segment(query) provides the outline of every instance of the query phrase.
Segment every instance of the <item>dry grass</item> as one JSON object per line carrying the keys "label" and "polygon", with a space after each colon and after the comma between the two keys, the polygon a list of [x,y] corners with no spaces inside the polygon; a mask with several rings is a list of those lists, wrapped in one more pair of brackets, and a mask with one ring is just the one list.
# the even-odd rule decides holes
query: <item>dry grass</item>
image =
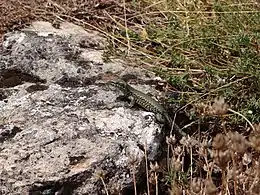
{"label": "dry grass", "polygon": [[[130,1],[108,0],[77,1],[67,0],[61,0],[7,1],[3,0],[0,4],[0,34],[28,25],[31,21],[42,19],[51,22],[56,25],[61,21],[68,21],[100,31],[109,39],[110,45],[105,56],[108,59],[115,55],[125,57],[130,63],[134,63],[154,71],[169,82],[169,91],[178,94],[178,98],[169,101],[178,102],[182,105],[177,112],[184,112],[189,118],[189,122],[180,123],[191,136],[183,139],[177,144],[175,139],[170,135],[167,139],[169,160],[162,160],[157,164],[147,165],[149,194],[223,194],[260,194],[259,158],[260,142],[260,91],[260,70],[259,66],[260,56],[260,5],[258,0],[223,1],[203,0],[153,0],[134,0]],[[135,168],[131,172],[135,180]],[[224,99],[215,99],[218,97],[224,97]]]}

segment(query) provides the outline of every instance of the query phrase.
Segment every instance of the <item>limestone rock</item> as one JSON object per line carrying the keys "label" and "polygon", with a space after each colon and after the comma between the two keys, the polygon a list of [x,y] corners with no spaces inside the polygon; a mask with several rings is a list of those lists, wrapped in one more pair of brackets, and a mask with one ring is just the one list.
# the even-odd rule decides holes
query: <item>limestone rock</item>
{"label": "limestone rock", "polygon": [[0,188],[0,194],[105,194],[105,188],[100,180],[103,179],[108,190],[122,192],[133,185],[131,171],[135,165],[137,182],[145,171],[144,164],[144,153],[143,148],[147,143],[148,158],[153,161],[158,154],[160,143],[162,137],[161,126],[154,121],[153,113],[146,112],[141,109],[127,107],[127,102],[117,100],[119,92],[111,89],[106,85],[109,75],[123,76],[130,73],[144,80],[154,76],[150,73],[146,73],[140,69],[126,66],[120,59],[105,63],[102,56],[106,42],[97,32],[88,31],[69,23],[62,24],[60,29],[56,29],[46,22],[34,22],[30,28],[17,32],[12,32],[5,35],[2,52],[0,56]]}

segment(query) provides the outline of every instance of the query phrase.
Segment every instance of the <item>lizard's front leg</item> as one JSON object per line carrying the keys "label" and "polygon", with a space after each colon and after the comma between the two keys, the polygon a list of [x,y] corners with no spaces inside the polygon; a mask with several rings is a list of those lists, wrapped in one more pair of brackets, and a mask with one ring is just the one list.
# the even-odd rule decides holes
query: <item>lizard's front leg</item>
{"label": "lizard's front leg", "polygon": [[165,119],[163,115],[159,113],[155,114],[155,119],[156,117],[157,121],[161,123],[165,123]]}
{"label": "lizard's front leg", "polygon": [[132,107],[135,105],[135,100],[133,96],[130,96],[129,98],[131,102],[130,102],[129,106]]}

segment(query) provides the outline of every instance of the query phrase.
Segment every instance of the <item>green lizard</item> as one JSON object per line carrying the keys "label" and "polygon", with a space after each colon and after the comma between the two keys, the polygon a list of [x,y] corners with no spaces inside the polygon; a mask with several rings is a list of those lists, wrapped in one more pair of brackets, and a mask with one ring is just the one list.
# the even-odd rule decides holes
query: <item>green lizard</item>
{"label": "green lizard", "polygon": [[173,123],[173,121],[164,107],[157,101],[150,96],[134,88],[125,82],[123,81],[110,81],[109,84],[121,90],[124,95],[125,96],[131,100],[130,106],[132,106],[136,103],[137,104],[146,110],[155,113],[156,119],[160,122],[167,123],[169,127],[173,127],[178,137],[184,136],[188,135],[186,133],[181,130],[177,124]]}

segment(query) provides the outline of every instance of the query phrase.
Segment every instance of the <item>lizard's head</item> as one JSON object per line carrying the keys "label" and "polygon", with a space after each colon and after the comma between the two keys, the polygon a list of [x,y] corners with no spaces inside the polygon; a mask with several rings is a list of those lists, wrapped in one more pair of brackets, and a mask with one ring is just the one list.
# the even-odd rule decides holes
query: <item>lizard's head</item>
{"label": "lizard's head", "polygon": [[128,91],[128,85],[125,81],[121,80],[116,80],[118,81],[109,81],[108,84],[112,86],[120,89],[123,93],[127,93]]}

